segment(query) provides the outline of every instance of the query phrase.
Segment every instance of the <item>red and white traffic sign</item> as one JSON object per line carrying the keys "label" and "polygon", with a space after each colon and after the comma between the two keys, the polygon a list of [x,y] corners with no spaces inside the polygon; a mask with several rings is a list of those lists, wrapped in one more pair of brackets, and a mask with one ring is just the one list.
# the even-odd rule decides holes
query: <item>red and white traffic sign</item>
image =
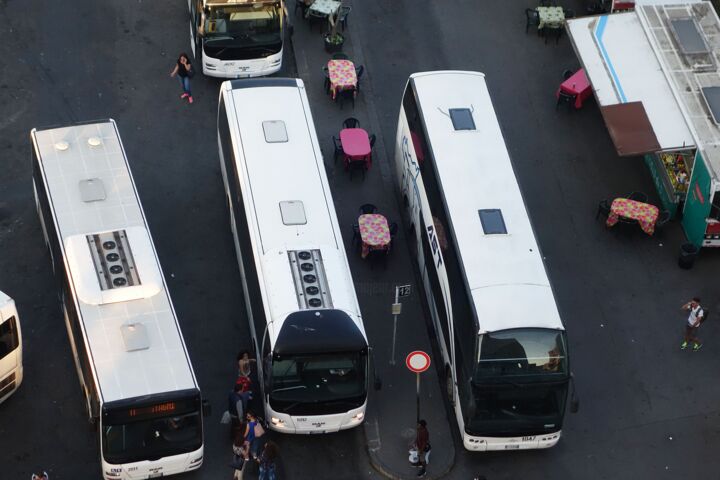
{"label": "red and white traffic sign", "polygon": [[415,373],[422,373],[428,369],[431,363],[430,356],[426,353],[422,351],[412,351],[406,358],[406,365],[408,369]]}

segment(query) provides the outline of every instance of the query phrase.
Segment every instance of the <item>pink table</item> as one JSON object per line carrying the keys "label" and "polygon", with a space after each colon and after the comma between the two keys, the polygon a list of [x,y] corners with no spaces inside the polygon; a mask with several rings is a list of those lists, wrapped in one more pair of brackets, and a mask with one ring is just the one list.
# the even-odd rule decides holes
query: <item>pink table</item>
{"label": "pink table", "polygon": [[341,90],[349,89],[357,91],[357,77],[354,64],[349,60],[328,60],[328,73],[332,98],[335,99],[337,93]]}
{"label": "pink table", "polygon": [[615,198],[611,205],[611,210],[606,222],[607,227],[611,227],[619,221],[619,217],[623,217],[629,219],[637,221],[643,231],[649,235],[653,235],[656,221],[659,215],[659,208],[653,205],[624,198]]}
{"label": "pink table", "polygon": [[556,98],[558,98],[561,91],[570,95],[575,95],[576,97],[574,106],[577,109],[581,108],[584,101],[592,95],[592,90],[591,85],[585,73],[584,69],[580,69],[561,84],[556,93]]}
{"label": "pink table", "polygon": [[387,220],[383,215],[377,214],[364,214],[359,217],[358,222],[362,244],[362,248],[361,255],[364,260],[371,250],[388,250],[391,242],[391,236]]}
{"label": "pink table", "polygon": [[341,130],[339,135],[344,154],[344,165],[347,168],[350,161],[365,161],[367,170],[371,165],[371,148],[367,132],[361,128],[350,128]]}

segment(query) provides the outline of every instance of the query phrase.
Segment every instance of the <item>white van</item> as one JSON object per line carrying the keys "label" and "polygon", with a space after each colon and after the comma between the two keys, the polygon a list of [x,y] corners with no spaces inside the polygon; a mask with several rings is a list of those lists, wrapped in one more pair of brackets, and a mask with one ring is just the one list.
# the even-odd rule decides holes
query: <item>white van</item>
{"label": "white van", "polygon": [[23,378],[22,355],[22,342],[19,319],[14,301],[0,290],[0,403],[7,399],[20,385]]}

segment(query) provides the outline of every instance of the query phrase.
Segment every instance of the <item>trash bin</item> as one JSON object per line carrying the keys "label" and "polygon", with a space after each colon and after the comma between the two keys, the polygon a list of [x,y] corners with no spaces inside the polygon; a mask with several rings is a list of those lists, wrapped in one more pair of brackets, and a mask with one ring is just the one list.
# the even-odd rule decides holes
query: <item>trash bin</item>
{"label": "trash bin", "polygon": [[699,252],[699,248],[694,244],[690,243],[686,243],[681,246],[679,259],[678,262],[680,268],[687,269],[691,269],[694,263],[696,257]]}

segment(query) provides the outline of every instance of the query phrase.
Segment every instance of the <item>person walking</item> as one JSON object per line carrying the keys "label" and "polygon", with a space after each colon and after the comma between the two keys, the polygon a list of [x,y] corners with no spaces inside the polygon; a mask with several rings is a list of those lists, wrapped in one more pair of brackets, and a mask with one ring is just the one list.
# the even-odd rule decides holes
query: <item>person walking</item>
{"label": "person walking", "polygon": [[257,459],[259,466],[259,473],[258,480],[276,480],[276,467],[275,462],[278,455],[279,447],[272,441],[268,441],[265,445],[262,452]]}
{"label": "person walking", "polygon": [[698,329],[705,317],[705,313],[700,304],[700,298],[694,297],[693,299],[682,306],[683,310],[689,311],[686,328],[685,331],[684,340],[681,345],[681,349],[685,350],[690,342],[693,342],[693,351],[697,352],[701,349],[702,344],[696,335]]}
{"label": "person walking", "polygon": [[237,428],[235,432],[232,449],[234,454],[233,465],[232,463],[234,469],[233,480],[242,480],[243,478],[244,470],[247,459],[248,460],[246,451],[243,447],[244,443],[244,428]]}
{"label": "person walking", "polygon": [[236,383],[228,396],[228,411],[230,415],[232,428],[236,428],[240,423],[243,420],[246,408],[246,401],[242,391],[243,385]]}
{"label": "person walking", "polygon": [[418,421],[416,429],[416,438],[414,443],[414,447],[417,452],[417,463],[413,465],[420,467],[420,471],[418,472],[417,477],[424,477],[426,474],[427,461],[431,447],[429,440],[429,433],[425,419],[422,419]]}
{"label": "person walking", "polygon": [[190,79],[194,74],[194,70],[187,54],[181,53],[173,70],[171,71],[170,76],[173,77],[177,76],[183,89],[183,92],[180,96],[181,99],[187,99],[189,103],[193,104],[193,98],[191,92]]}
{"label": "person walking", "polygon": [[251,457],[256,460],[258,456],[258,450],[264,440],[262,438],[265,434],[265,430],[253,412],[248,411],[246,416],[247,422],[244,435],[245,441],[244,448],[246,451],[246,457]]}

